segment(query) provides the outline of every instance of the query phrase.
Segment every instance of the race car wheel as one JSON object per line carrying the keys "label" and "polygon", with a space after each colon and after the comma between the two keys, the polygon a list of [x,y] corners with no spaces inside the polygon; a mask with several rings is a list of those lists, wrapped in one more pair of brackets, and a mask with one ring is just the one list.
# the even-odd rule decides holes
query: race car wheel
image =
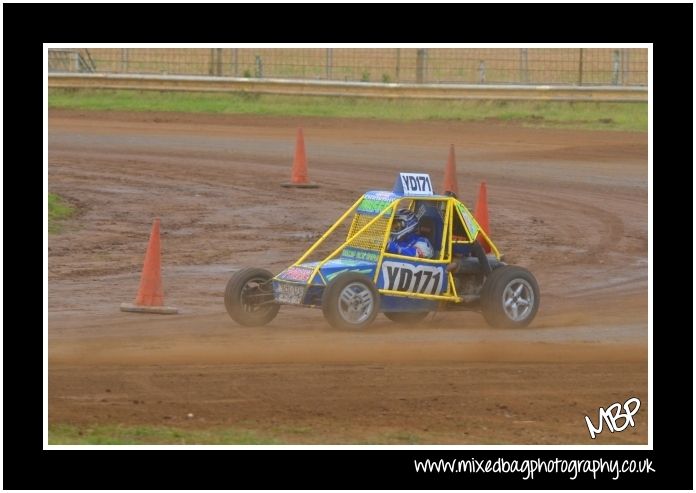
{"label": "race car wheel", "polygon": [[372,280],[361,274],[348,272],[339,275],[330,282],[324,292],[322,300],[322,309],[325,317],[331,326],[340,329],[363,329],[373,322],[379,311],[380,305],[380,296]]}
{"label": "race car wheel", "polygon": [[540,298],[538,284],[534,276],[526,269],[516,266],[507,265],[494,270],[486,280],[481,292],[481,307],[484,318],[490,326],[500,328],[520,328],[529,325],[536,315],[539,306]]}
{"label": "race car wheel", "polygon": [[422,321],[428,316],[430,312],[424,311],[426,312],[384,312],[385,316],[392,321],[399,324],[410,325],[416,324]]}
{"label": "race car wheel", "polygon": [[262,326],[274,319],[278,312],[280,307],[275,301],[270,281],[274,275],[264,269],[252,268],[243,268],[233,274],[227,284],[225,292],[225,304],[227,311],[231,318],[241,325],[248,326]]}

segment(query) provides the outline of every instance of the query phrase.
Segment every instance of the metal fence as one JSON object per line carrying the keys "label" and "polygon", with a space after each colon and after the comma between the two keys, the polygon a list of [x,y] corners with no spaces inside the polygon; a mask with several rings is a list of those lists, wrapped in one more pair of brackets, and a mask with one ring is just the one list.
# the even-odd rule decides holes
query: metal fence
{"label": "metal fence", "polygon": [[426,49],[404,48],[301,48],[205,48],[127,48],[85,49],[49,49],[49,72],[80,72],[134,74],[203,75],[264,79],[269,78],[370,82],[492,84],[647,86],[647,49],[574,48],[430,48]]}

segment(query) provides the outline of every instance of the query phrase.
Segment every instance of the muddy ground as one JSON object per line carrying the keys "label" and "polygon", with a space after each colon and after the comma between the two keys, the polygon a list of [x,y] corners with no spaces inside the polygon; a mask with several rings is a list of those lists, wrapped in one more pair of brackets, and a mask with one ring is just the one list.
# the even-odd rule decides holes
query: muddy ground
{"label": "muddy ground", "polygon": [[[648,443],[648,179],[647,134],[526,128],[513,124],[445,122],[393,123],[366,120],[71,111],[51,110],[49,114],[48,188],[79,207],[79,215],[65,222],[61,233],[49,236],[48,267],[49,423],[82,426],[121,424],[250,430],[284,443],[560,444]],[[399,170],[429,172],[436,184],[441,183],[449,144],[455,144],[461,198],[473,207],[480,180],[487,180],[492,237],[509,262],[528,267],[540,281],[541,307],[532,327],[522,330],[489,329],[478,313],[439,313],[415,327],[397,326],[382,316],[364,333],[348,333],[330,329],[320,310],[283,307],[271,325],[254,329],[239,327],[226,315],[222,295],[231,272],[242,266],[259,266],[276,273],[291,263],[367,189],[390,189]],[[119,304],[134,299],[153,217],[161,217],[165,303],[180,308],[179,316],[145,315],[119,312]],[[599,408],[637,396],[643,403],[632,428],[590,440],[584,415],[596,422]],[[289,178],[297,126],[303,125],[311,179],[322,186],[313,190],[284,189],[278,185]]]}

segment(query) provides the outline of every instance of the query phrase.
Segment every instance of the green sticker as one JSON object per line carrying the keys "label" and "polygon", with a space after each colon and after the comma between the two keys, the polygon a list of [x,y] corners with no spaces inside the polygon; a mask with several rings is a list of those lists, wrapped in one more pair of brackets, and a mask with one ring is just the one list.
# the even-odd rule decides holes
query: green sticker
{"label": "green sticker", "polygon": [[[369,198],[364,198],[361,202],[358,208],[358,212],[362,213],[375,214],[379,213],[389,205],[389,201],[387,201]],[[386,216],[390,215],[387,212]]]}
{"label": "green sticker", "polygon": [[475,239],[478,233],[478,228],[473,217],[472,217],[470,212],[461,204],[457,204],[457,207],[466,225],[471,237],[472,242]]}

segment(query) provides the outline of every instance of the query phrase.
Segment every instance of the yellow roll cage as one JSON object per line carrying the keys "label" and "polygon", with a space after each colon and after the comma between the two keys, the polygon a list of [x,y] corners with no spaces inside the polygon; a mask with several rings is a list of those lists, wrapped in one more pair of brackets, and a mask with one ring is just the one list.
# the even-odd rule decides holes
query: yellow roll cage
{"label": "yellow roll cage", "polygon": [[[379,252],[373,281],[376,285],[384,258],[390,258],[434,264],[447,264],[453,261],[453,245],[459,244],[466,245],[478,241],[479,234],[489,246],[496,258],[500,260],[500,254],[498,249],[465,205],[454,197],[448,196],[408,196],[393,196],[386,206],[378,213],[370,218],[370,214],[356,214],[353,218],[347,239],[337,248],[315,265],[306,284],[311,285],[317,274],[321,277],[320,268],[339,255],[346,247],[369,245],[370,249]],[[422,202],[437,202],[444,205],[443,228],[441,246],[438,257],[433,259],[417,258],[385,252],[396,207],[405,199],[411,200],[410,208],[415,201]],[[446,293],[437,295],[381,289],[377,288],[381,294],[453,302],[462,302],[457,294],[452,273],[448,272],[448,285]],[[304,261],[354,212],[367,197],[365,193],[290,267],[301,266]],[[458,218],[466,237],[458,236],[453,238],[454,217]]]}

